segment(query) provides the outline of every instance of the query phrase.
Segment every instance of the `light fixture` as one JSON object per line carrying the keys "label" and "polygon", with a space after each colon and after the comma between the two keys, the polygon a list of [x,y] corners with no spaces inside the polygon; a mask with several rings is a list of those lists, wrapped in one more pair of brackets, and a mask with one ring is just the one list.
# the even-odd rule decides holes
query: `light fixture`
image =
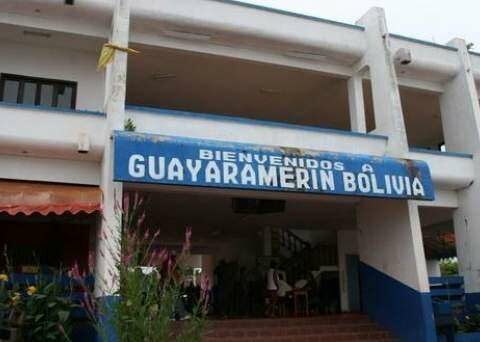
{"label": "light fixture", "polygon": [[396,64],[403,65],[407,65],[411,63],[412,61],[412,55],[410,49],[404,48],[400,48],[395,52],[394,57],[394,61]]}
{"label": "light fixture", "polygon": [[176,78],[176,76],[175,74],[165,73],[153,73],[152,75],[152,79],[154,80],[171,79]]}
{"label": "light fixture", "polygon": [[309,52],[299,51],[291,50],[293,51],[288,51],[283,54],[289,57],[293,57],[298,58],[311,60],[322,61],[326,60],[328,57],[323,54],[314,52]]}
{"label": "light fixture", "polygon": [[90,150],[90,142],[89,137],[87,133],[82,132],[78,134],[77,147],[77,152],[81,154],[85,154],[89,152]]}
{"label": "light fixture", "polygon": [[37,31],[28,30],[24,30],[23,33],[26,36],[32,36],[44,38],[50,38],[51,36],[51,34],[49,33]]}
{"label": "light fixture", "polygon": [[194,33],[186,31],[166,30],[163,31],[163,32],[165,36],[174,38],[190,40],[204,41],[208,41],[212,38],[211,36],[206,34]]}

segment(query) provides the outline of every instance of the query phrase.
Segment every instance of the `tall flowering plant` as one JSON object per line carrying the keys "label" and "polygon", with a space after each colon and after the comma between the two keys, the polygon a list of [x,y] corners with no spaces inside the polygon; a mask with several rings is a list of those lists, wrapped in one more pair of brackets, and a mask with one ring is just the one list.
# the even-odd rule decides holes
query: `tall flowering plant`
{"label": "tall flowering plant", "polygon": [[[186,260],[190,253],[192,232],[190,228],[186,229],[185,238],[182,249],[178,254],[165,248],[161,248],[157,246],[161,231],[149,229],[145,224],[144,200],[137,195],[133,196],[125,195],[123,209],[116,208],[121,215],[122,228],[120,244],[122,255],[118,255],[114,268],[108,271],[115,282],[119,284],[118,288],[115,292],[118,300],[105,304],[95,298],[92,292],[85,287],[85,296],[83,305],[91,318],[95,323],[98,333],[105,340],[111,340],[112,331],[104,328],[108,325],[113,326],[113,333],[118,341],[126,342],[139,341],[170,341],[189,342],[200,341],[204,327],[206,308],[208,301],[208,284],[206,280],[202,281],[202,294],[190,318],[179,325],[174,322],[175,310],[180,300],[181,289],[186,279],[188,269],[186,265]],[[76,266],[72,270],[73,277],[81,283],[82,275]],[[100,239],[111,239],[113,235],[110,231],[102,231]],[[99,319],[102,315],[107,316],[108,320],[107,324]]]}

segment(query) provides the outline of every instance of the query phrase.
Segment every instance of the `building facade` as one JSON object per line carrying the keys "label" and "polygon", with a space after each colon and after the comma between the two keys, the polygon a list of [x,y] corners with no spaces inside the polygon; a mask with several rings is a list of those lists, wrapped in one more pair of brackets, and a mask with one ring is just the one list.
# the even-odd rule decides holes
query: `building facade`
{"label": "building facade", "polygon": [[[81,237],[64,237],[84,244],[66,259],[97,250],[96,277],[108,280],[108,261],[98,251],[118,248],[114,240],[96,239],[95,228],[115,225],[115,203],[125,190],[153,193],[155,223],[168,227],[189,224],[205,235],[199,253],[215,257],[212,247],[222,233],[227,240],[248,242],[218,248],[222,256],[251,261],[253,247],[247,240],[261,233],[259,250],[264,258],[272,255],[271,235],[273,226],[292,229],[312,243],[334,241],[338,250],[339,297],[342,311],[362,310],[402,339],[412,341],[436,341],[423,236],[427,228],[450,221],[469,306],[480,303],[480,184],[480,111],[478,93],[480,82],[480,55],[468,50],[465,40],[454,38],[444,46],[388,33],[384,10],[373,7],[352,25],[225,0],[134,1],[82,0],[3,1],[0,5],[0,165],[2,221],[9,232],[4,244],[22,240],[13,227],[41,224],[41,218],[28,217],[32,212],[70,216],[56,221],[60,232],[68,225],[91,225],[87,233],[71,228]],[[230,207],[232,197],[282,202],[287,207],[273,214],[235,216]],[[103,43],[114,44],[114,58],[103,71],[95,69]],[[97,281],[96,293],[102,297],[110,293]],[[91,219],[87,214],[101,211],[104,220]],[[356,271],[351,268],[352,255],[358,257]],[[127,54],[126,46],[141,53]],[[362,283],[351,285],[358,275]]]}

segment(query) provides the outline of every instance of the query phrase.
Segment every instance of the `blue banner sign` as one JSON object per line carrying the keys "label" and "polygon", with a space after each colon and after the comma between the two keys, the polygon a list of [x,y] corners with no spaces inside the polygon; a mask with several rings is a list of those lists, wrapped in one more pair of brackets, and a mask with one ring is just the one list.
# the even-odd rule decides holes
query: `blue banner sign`
{"label": "blue banner sign", "polygon": [[244,144],[136,133],[115,132],[114,181],[225,188],[271,191],[281,191],[390,198],[425,200],[434,200],[434,190],[428,165],[424,161],[405,160],[383,157],[302,150],[297,149]]}

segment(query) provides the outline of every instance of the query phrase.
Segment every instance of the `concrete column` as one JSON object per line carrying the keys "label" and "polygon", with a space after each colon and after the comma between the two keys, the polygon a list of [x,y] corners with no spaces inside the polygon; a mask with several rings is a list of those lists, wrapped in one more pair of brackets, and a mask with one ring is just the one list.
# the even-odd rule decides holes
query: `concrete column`
{"label": "concrete column", "polygon": [[366,123],[363,90],[362,77],[357,73],[352,76],[347,82],[348,88],[349,109],[350,115],[350,122],[351,130],[355,132],[366,133]]}
{"label": "concrete column", "polygon": [[393,60],[393,54],[390,47],[389,36],[386,23],[384,9],[373,7],[356,23],[365,27],[365,35],[367,46],[367,50],[361,62],[363,67],[368,66],[371,80],[375,121],[375,133],[386,135],[388,136],[387,154],[396,157],[405,157],[408,152],[408,145],[404,120],[397,78]]}
{"label": "concrete column", "polygon": [[[121,206],[122,200],[122,183],[113,182],[113,148],[112,131],[117,130],[123,130],[125,117],[125,108],[127,65],[127,53],[117,50],[112,63],[107,66],[106,79],[105,109],[107,118],[106,139],[105,147],[101,164],[101,178],[100,185],[103,195],[103,217],[100,227],[100,232],[97,246],[95,276],[95,295],[99,297],[112,295],[118,288],[118,277],[115,265],[120,255],[121,222],[115,210],[115,202]],[[129,38],[129,19],[130,15],[129,0],[116,0],[112,23],[112,30],[110,42],[119,46],[127,47]]]}
{"label": "concrete column", "polygon": [[352,305],[351,301],[355,300],[355,298],[349,298],[349,279],[354,275],[348,274],[347,263],[347,255],[358,255],[358,235],[357,230],[337,230],[337,239],[338,261],[340,285],[340,296],[341,312],[348,312],[359,308],[353,307],[357,305]]}
{"label": "concrete column", "polygon": [[357,219],[359,231],[359,250],[361,265],[362,304],[364,310],[374,319],[397,335],[403,341],[436,341],[429,285],[418,208],[416,204],[410,201],[378,200],[362,200],[357,209]]}
{"label": "concrete column", "polygon": [[459,68],[457,75],[446,84],[445,90],[440,99],[442,123],[446,150],[452,152],[474,153],[478,152],[480,145],[480,110],[479,101],[474,79],[469,53],[464,40],[456,38],[447,44],[458,49]]}
{"label": "concrete column", "polygon": [[454,222],[457,252],[459,263],[459,273],[464,276],[467,305],[471,308],[480,303],[480,228],[480,213],[479,209],[480,199],[480,109],[477,91],[475,86],[469,53],[464,40],[454,38],[448,45],[458,48],[459,69],[457,75],[446,84],[445,91],[440,98],[441,112],[445,143],[447,151],[468,153],[472,154],[475,167],[475,181],[468,187],[458,191],[458,208],[454,212],[453,218]]}

